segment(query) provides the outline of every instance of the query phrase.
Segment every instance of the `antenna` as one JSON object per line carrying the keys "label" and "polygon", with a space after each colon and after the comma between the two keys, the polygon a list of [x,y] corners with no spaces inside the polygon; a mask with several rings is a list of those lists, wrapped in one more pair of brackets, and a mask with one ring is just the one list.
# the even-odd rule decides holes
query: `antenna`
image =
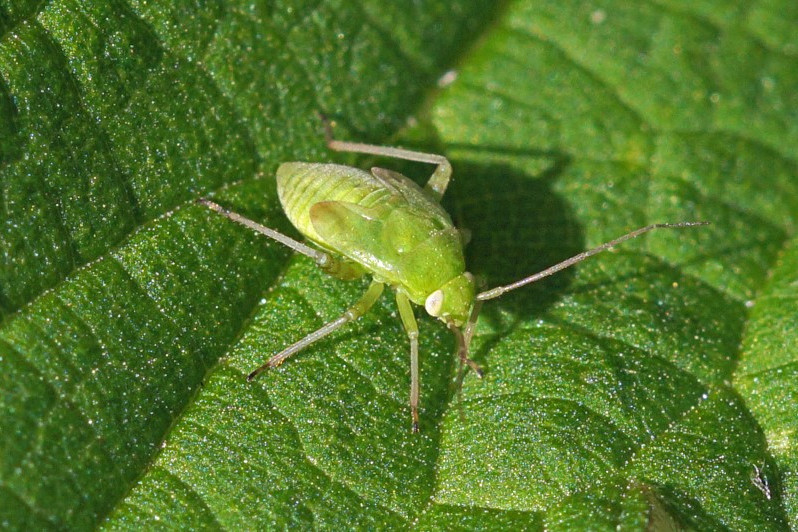
{"label": "antenna", "polygon": [[477,294],[476,301],[483,301],[496,298],[508,292],[542,279],[585,260],[599,253],[607,250],[621,243],[639,236],[655,229],[666,228],[683,228],[709,225],[709,222],[682,222],[680,223],[664,223],[652,224],[635,230],[599,246],[578,254],[542,271],[507,285],[499,286]]}

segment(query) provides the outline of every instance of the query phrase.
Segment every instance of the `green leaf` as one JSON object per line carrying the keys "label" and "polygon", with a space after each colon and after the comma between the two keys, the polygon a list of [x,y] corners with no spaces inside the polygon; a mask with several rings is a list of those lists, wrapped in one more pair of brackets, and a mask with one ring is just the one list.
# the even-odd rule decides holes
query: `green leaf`
{"label": "green leaf", "polygon": [[[5,528],[235,528],[606,529],[684,528],[749,530],[798,528],[796,337],[798,178],[798,15],[793,2],[593,3],[377,2],[127,2],[0,3],[0,240],[3,261],[0,270],[0,522]],[[450,156],[456,175],[444,203],[457,223],[473,233],[467,252],[470,268],[490,286],[509,282],[649,222],[709,220],[711,227],[657,232],[485,305],[473,344],[473,356],[487,371],[483,381],[468,373],[458,394],[452,338],[440,323],[418,312],[421,331],[422,433],[410,435],[408,344],[391,297],[384,297],[366,317],[247,384],[243,377],[277,351],[337,316],[367,287],[367,280],[345,283],[328,277],[307,260],[191,202],[206,195],[253,219],[296,236],[279,209],[272,174],[285,160],[331,160],[367,165],[372,162],[329,153],[323,146],[317,111],[333,116],[340,138],[383,143],[412,115],[405,142]],[[379,160],[422,181],[429,167]]]}

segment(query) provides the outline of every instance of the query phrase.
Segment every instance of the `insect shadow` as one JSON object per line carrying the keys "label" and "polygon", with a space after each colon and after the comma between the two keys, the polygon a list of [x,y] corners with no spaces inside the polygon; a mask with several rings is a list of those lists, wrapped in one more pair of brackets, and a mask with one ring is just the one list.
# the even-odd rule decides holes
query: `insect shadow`
{"label": "insect shadow", "polygon": [[[505,164],[483,164],[460,160],[453,161],[457,176],[449,198],[445,198],[444,204],[458,226],[467,230],[472,237],[465,249],[467,266],[485,286],[502,285],[544,269],[584,250],[585,242],[583,229],[571,207],[552,188],[553,183],[570,164],[567,158],[555,152],[528,151],[522,155],[552,159],[552,166],[535,176]],[[574,272],[568,269],[503,297],[500,302],[484,305],[480,319],[486,321],[497,334],[472,355],[481,360],[495,343],[522,323],[542,313],[559,299],[573,278]]]}

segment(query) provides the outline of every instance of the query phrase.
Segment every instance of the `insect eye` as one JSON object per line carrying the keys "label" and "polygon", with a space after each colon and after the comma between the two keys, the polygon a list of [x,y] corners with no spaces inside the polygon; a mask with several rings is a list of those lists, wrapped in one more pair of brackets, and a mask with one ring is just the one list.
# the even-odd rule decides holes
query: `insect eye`
{"label": "insect eye", "polygon": [[444,297],[443,291],[439,289],[434,292],[427,297],[425,303],[425,308],[428,313],[432,316],[436,317],[440,315],[441,309],[443,305]]}

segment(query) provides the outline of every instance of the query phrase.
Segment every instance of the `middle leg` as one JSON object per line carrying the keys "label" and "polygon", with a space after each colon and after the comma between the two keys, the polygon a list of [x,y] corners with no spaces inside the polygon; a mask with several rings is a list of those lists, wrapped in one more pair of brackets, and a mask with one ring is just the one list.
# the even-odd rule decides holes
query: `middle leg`
{"label": "middle leg", "polygon": [[368,289],[358,302],[353,305],[337,319],[328,323],[299,341],[293,344],[271,358],[264,364],[252,372],[247,376],[247,380],[251,381],[260,373],[267,369],[279,366],[289,357],[315,342],[325,337],[347,323],[356,320],[368,311],[378,299],[382,292],[384,287],[382,283],[373,280]]}
{"label": "middle leg", "polygon": [[400,316],[410,342],[411,382],[410,403],[412,419],[412,431],[416,434],[419,430],[419,418],[418,414],[419,394],[418,340],[419,333],[417,324],[411,304],[406,295],[399,291],[396,291],[396,301]]}

